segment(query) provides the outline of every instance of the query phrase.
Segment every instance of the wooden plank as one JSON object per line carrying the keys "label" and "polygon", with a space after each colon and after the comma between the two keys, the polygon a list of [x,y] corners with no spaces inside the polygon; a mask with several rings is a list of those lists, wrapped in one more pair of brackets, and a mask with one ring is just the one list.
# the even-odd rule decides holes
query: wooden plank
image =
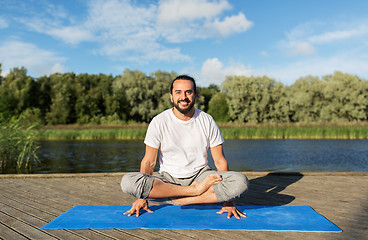
{"label": "wooden plank", "polygon": [[194,239],[184,234],[181,234],[174,231],[176,230],[156,229],[118,229],[119,231],[123,231],[132,234],[137,235],[145,239],[173,239],[171,240],[181,239],[185,240],[190,239]]}
{"label": "wooden plank", "polygon": [[[43,226],[47,223],[47,220],[46,220],[41,217],[49,218],[53,218],[53,216],[41,216],[37,211],[33,211],[26,207],[18,206],[16,206],[8,204],[0,203],[1,208],[3,213],[7,215],[8,216],[12,215],[12,217],[13,217],[25,224],[31,227],[34,231],[35,232],[42,232],[46,233],[49,231],[43,230],[38,229]],[[51,233],[48,234],[54,238],[67,239],[73,238],[74,239],[79,239],[78,235],[74,234],[70,231],[66,230],[59,230],[56,235],[55,235]]]}
{"label": "wooden plank", "polygon": [[31,225],[29,225],[26,221],[30,219],[23,220],[25,219],[20,219],[23,217],[14,217],[12,212],[7,212],[7,213],[3,211],[4,207],[4,206],[0,204],[2,210],[0,212],[0,218],[3,223],[11,228],[15,231],[28,238],[29,239],[58,239],[53,236],[45,232],[38,229],[35,225],[39,224],[39,220],[35,219],[33,219]]}
{"label": "wooden plank", "polygon": [[0,204],[2,210],[7,210],[6,214],[16,216],[18,220],[21,220],[22,222],[31,226],[37,231],[48,233],[55,238],[65,239],[90,238],[98,237],[98,239],[113,239],[113,237],[107,235],[107,234],[99,232],[96,230],[77,230],[79,231],[73,230],[39,230],[39,228],[43,226],[48,222],[59,216],[55,214],[49,214],[46,212],[38,211],[40,210],[24,205],[23,205],[18,202],[12,201],[14,202],[9,201],[7,204],[1,203]]}
{"label": "wooden plank", "polygon": [[[2,184],[0,184],[0,189],[4,191],[4,186],[8,187],[8,190],[16,192],[25,197],[32,199],[37,199],[42,200],[45,202],[53,203],[61,205],[64,203],[60,203],[59,199],[64,196],[59,193],[50,189],[48,189],[42,188],[41,184],[37,183],[32,183],[28,180],[30,179],[24,180],[16,179],[16,181],[6,181]],[[66,202],[65,206],[60,206],[63,207],[69,208],[73,206],[74,205],[70,202]]]}
{"label": "wooden plank", "polygon": [[19,240],[28,239],[19,232],[18,232],[10,227],[6,225],[0,221],[0,239],[15,239]]}
{"label": "wooden plank", "polygon": [[[46,205],[44,203],[39,203],[39,200],[31,199],[19,198],[20,196],[12,196],[18,199],[22,200],[16,200],[4,195],[3,199],[5,198],[8,202],[12,202],[13,204],[17,205],[21,204],[23,206],[23,210],[28,211],[29,214],[37,215],[38,217],[42,217],[47,223],[59,215],[64,212],[64,211],[59,208],[55,208],[60,202],[50,204]],[[114,238],[119,239],[123,238],[125,239],[129,238],[130,239],[137,239],[137,235],[121,232],[114,230],[93,230],[94,232],[108,237],[114,239]],[[58,233],[58,230],[45,230],[49,232],[54,232]],[[53,217],[44,216],[44,213],[47,213]],[[86,237],[86,232],[82,234]],[[68,197],[70,201],[74,200]],[[90,233],[87,237],[91,237]],[[45,206],[47,207],[45,211]],[[72,232],[75,230],[71,231]]]}
{"label": "wooden plank", "polygon": [[[236,238],[265,239],[363,239],[367,236],[368,203],[368,175],[319,174],[298,176],[297,174],[281,175],[267,173],[248,176],[252,185],[247,195],[239,201],[248,205],[309,205],[317,211],[342,228],[344,232],[339,234],[323,233],[230,231],[206,230],[117,229],[99,230],[68,230],[66,234],[92,239],[196,239],[200,238],[207,239],[217,238],[222,239]],[[7,221],[17,221],[28,226],[24,231],[28,234],[29,228],[40,223],[44,224],[58,214],[70,209],[73,205],[118,205],[125,204],[129,205],[133,202],[134,198],[122,193],[120,189],[120,180],[122,175],[108,176],[101,175],[97,176],[80,177],[46,178],[8,178],[0,177],[0,201],[11,209],[6,211]],[[62,230],[50,230],[42,232],[51,238],[60,238]],[[4,229],[14,231],[5,223],[0,225]],[[1,206],[2,213],[4,214],[3,206]],[[4,218],[0,218],[2,222]]]}
{"label": "wooden plank", "polygon": [[30,179],[31,183],[38,184],[46,191],[52,192],[57,192],[59,199],[63,202],[67,202],[71,196],[75,199],[74,203],[86,205],[93,204],[102,204],[100,205],[106,204],[111,205],[116,204],[116,202],[104,197],[103,195],[95,193],[90,193],[88,188],[96,188],[97,186],[86,185],[68,181],[63,184],[58,178],[57,181],[38,182],[38,183],[36,179]]}

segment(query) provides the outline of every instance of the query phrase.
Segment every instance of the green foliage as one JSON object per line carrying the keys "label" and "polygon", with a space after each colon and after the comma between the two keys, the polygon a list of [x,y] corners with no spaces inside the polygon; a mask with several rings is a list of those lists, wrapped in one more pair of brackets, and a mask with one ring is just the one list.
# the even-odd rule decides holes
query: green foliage
{"label": "green foliage", "polygon": [[[102,74],[90,74],[58,73],[36,79],[27,75],[27,70],[23,67],[13,69],[4,78],[0,76],[0,122],[6,122],[10,119],[21,119],[22,123],[28,125],[95,124],[123,124],[130,121],[139,122],[150,122],[155,115],[171,107],[169,88],[172,80],[176,77],[176,73],[170,72],[157,71],[148,75],[137,70],[126,69],[122,75],[114,76]],[[336,72],[332,75],[328,75],[321,78],[310,76],[299,78],[292,86],[285,86],[281,83],[265,76],[261,77],[228,76],[221,86],[221,92],[218,86],[198,87],[199,96],[195,107],[210,113],[218,122],[257,123],[339,122],[360,122],[368,120],[368,81],[353,75]]]}
{"label": "green foliage", "polygon": [[212,84],[208,86],[210,87],[196,87],[198,88],[198,92],[199,96],[203,97],[203,103],[202,101],[203,106],[204,107],[200,109],[206,112],[208,112],[209,108],[209,103],[212,98],[216,93],[220,92],[220,90],[218,86],[214,84]]}
{"label": "green foliage", "polygon": [[27,127],[33,126],[34,127],[40,126],[45,124],[42,121],[41,111],[39,108],[35,108],[31,107],[33,108],[28,108],[20,114],[19,121],[20,122],[22,126]]}
{"label": "green foliage", "polygon": [[215,121],[220,122],[227,122],[230,120],[229,109],[226,98],[226,95],[227,94],[218,92],[212,97],[208,105],[209,106],[208,113],[213,117]]}
{"label": "green foliage", "polygon": [[15,114],[19,114],[28,108],[33,107],[37,107],[38,86],[36,82],[29,76],[27,76],[27,70],[23,67],[21,68],[15,68],[5,77],[3,85],[10,91],[12,96],[15,103]]}
{"label": "green foliage", "polygon": [[331,121],[363,121],[367,120],[368,102],[368,82],[360,80],[357,76],[353,76],[348,74],[344,74],[340,72],[337,72],[333,75],[326,76],[322,79],[326,82],[323,94],[324,92],[324,97],[329,104],[322,109],[323,117]]}
{"label": "green foliage", "polygon": [[113,84],[113,90],[124,90],[129,108],[129,119],[136,121],[140,121],[149,122],[155,115],[171,106],[168,93],[171,82],[175,75],[174,73],[167,73],[159,71],[149,76],[137,70],[133,71],[126,69],[122,75],[116,78]]}
{"label": "green foliage", "polygon": [[15,111],[16,105],[15,99],[11,92],[8,90],[7,86],[1,85],[0,86],[0,122],[5,122],[12,118],[11,117],[15,115]]}
{"label": "green foliage", "polygon": [[297,122],[347,122],[368,121],[368,81],[360,79],[356,76],[337,72],[332,75],[325,76],[321,79],[317,77],[309,76],[298,79],[292,86],[284,86],[280,83],[266,77],[237,77],[239,76],[227,77],[222,86],[222,87],[228,98],[229,113],[233,121],[252,123],[261,123],[274,122],[278,123]]}
{"label": "green foliage", "polygon": [[14,122],[5,124],[0,122],[0,161],[1,173],[28,173],[32,170],[32,166],[38,162],[36,151],[38,147],[34,144],[33,137],[34,132],[31,132],[32,126],[25,129],[20,126],[19,120]]}
{"label": "green foliage", "polygon": [[267,77],[255,77],[233,76],[227,77],[222,86],[223,91],[227,94],[229,107],[229,114],[233,120],[241,122],[249,122],[253,123],[266,122],[270,121],[272,118],[270,109],[273,103],[273,86],[275,85],[275,81]]}

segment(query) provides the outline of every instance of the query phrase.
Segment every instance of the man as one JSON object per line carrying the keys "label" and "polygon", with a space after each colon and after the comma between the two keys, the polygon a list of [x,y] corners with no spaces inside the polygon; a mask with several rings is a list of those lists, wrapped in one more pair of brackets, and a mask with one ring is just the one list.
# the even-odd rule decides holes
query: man
{"label": "man", "polygon": [[[237,209],[233,200],[248,190],[248,179],[241,173],[228,171],[228,164],[223,152],[223,138],[219,129],[212,117],[193,107],[198,97],[194,78],[182,74],[173,80],[170,90],[170,97],[174,107],[165,111],[153,118],[148,128],[145,140],[146,148],[145,155],[142,160],[139,173],[126,173],[122,179],[121,186],[123,191],[138,198],[133,204],[131,209],[125,213],[129,216],[134,214],[138,217],[142,209],[148,212],[153,212],[149,209],[147,200],[163,201],[170,204],[181,205],[209,203],[223,203],[223,207],[218,213],[228,212],[228,219],[233,215],[237,218],[245,217],[245,214]],[[207,165],[207,153],[209,146],[217,171],[212,171]],[[160,165],[159,175],[152,176],[158,153]]]}

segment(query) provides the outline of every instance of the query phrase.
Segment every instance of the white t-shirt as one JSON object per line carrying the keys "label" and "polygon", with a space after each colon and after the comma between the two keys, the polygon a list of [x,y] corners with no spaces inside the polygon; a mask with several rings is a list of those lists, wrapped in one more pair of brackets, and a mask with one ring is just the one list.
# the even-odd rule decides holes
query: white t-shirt
{"label": "white t-shirt", "polygon": [[192,118],[187,121],[182,121],[175,116],[172,109],[168,109],[153,118],[148,128],[144,143],[149,146],[154,148],[159,149],[160,172],[164,171],[177,178],[186,178],[194,175],[207,165],[208,162],[207,157],[208,148],[222,144],[224,140],[216,123],[210,115],[200,110],[196,109]]}

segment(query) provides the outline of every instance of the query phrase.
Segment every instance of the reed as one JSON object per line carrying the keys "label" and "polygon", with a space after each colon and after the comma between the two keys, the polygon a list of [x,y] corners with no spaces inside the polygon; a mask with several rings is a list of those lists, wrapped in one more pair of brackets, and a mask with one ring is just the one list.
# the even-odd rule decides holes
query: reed
{"label": "reed", "polygon": [[134,129],[124,128],[119,129],[113,128],[115,129],[53,129],[39,130],[36,139],[39,140],[103,140],[114,139],[119,140],[140,139],[145,138],[146,128],[132,128]]}
{"label": "reed", "polygon": [[368,126],[349,126],[335,125],[327,126],[329,125],[319,126],[314,125],[304,126],[290,126],[266,126],[262,125],[260,126],[253,126],[232,128],[226,127],[221,127],[222,135],[227,139],[368,139]]}
{"label": "reed", "polygon": [[[368,123],[347,123],[343,124],[331,123],[297,124],[245,124],[228,123],[224,124],[218,124],[225,139],[368,139]],[[96,125],[60,126],[43,128],[37,131],[36,139],[41,140],[101,140],[114,139],[119,140],[140,139],[144,139],[146,132],[147,124],[136,124],[134,125],[110,126]]]}
{"label": "reed", "polygon": [[15,121],[10,123],[0,123],[0,173],[30,173],[32,169],[32,166],[38,163],[38,158],[36,152],[38,147],[33,140],[34,136],[34,132],[30,130],[34,127],[32,126],[26,128],[22,127],[19,121]]}

